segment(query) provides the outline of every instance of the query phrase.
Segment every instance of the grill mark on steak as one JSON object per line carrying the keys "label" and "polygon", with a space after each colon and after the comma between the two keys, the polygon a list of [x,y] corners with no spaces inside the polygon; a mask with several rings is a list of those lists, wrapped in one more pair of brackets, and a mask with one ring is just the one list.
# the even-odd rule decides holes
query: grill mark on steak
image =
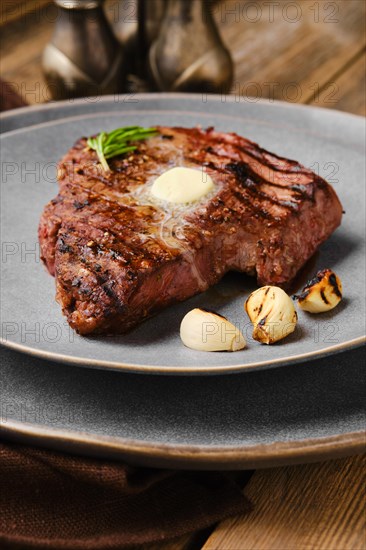
{"label": "grill mark on steak", "polygon": [[273,216],[261,205],[256,206],[254,202],[251,202],[251,197],[246,196],[241,192],[234,189],[233,192],[234,196],[241,202],[242,202],[252,211],[254,216],[258,218],[259,217],[263,218],[267,220],[275,221],[280,219]]}
{"label": "grill mark on steak", "polygon": [[[48,204],[41,219],[39,230],[42,257],[51,273],[56,277],[57,298],[71,326],[82,334],[123,332],[170,304],[187,298],[215,283],[231,268],[257,276],[259,284],[272,284],[283,286],[291,282],[299,269],[339,224],[341,219],[341,206],[333,189],[321,178],[294,161],[283,159],[234,134],[217,133],[214,129],[159,128],[160,135],[136,144],[138,149],[130,155],[113,158],[111,162],[112,172],[101,172],[95,152],[87,149],[85,137],[78,141],[60,163],[59,195]],[[153,198],[149,191],[154,179],[164,171],[176,165],[205,169],[215,183],[214,191],[195,204],[183,206],[169,205]]]}
{"label": "grill mark on steak", "polygon": [[[274,187],[278,189],[283,189],[283,185],[276,184],[276,183],[263,176],[260,176],[256,171],[252,170],[248,163],[243,161],[235,163],[230,163],[225,167],[232,171],[238,178],[241,184],[245,186],[245,180],[249,178],[255,183],[257,187],[261,187],[264,184]],[[294,190],[304,198],[308,197],[310,195],[304,191],[306,191],[306,187],[304,186],[303,190],[296,189],[298,184],[293,184],[289,179],[289,184],[287,189],[289,193]],[[284,180],[286,175],[290,174],[292,175],[293,173],[286,171],[282,171],[282,174],[284,174]]]}
{"label": "grill mark on steak", "polygon": [[287,170],[273,163],[270,159],[271,157],[283,163],[284,159],[280,157],[273,153],[269,153],[265,150],[259,146],[254,149],[250,147],[239,147],[243,152],[253,158],[253,159],[260,160],[262,155],[266,158],[266,162],[274,171],[279,172],[283,174],[300,174],[307,175],[309,172],[309,170],[300,166],[297,162],[288,159],[284,160],[289,167],[289,169]]}
{"label": "grill mark on steak", "polygon": [[[243,187],[255,198],[256,195],[277,205],[296,211],[298,210],[298,203],[295,201],[286,200],[286,201],[276,198],[261,190],[263,181],[253,170],[251,170],[248,164],[244,162],[237,163],[230,163],[225,167],[235,174],[240,185]],[[266,185],[278,187],[267,180],[264,180]],[[298,192],[300,199],[305,197],[303,193]]]}

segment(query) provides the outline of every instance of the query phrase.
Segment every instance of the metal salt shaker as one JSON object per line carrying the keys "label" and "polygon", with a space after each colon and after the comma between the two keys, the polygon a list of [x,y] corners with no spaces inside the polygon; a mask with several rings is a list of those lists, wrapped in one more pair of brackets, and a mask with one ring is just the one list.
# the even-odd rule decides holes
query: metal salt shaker
{"label": "metal salt shaker", "polygon": [[58,14],[51,42],[46,46],[43,55],[43,67],[45,78],[54,99],[63,99],[87,96],[97,96],[103,94],[122,92],[125,75],[123,50],[114,35],[108,23],[103,10],[103,0],[54,0],[59,7]]}
{"label": "metal salt shaker", "polygon": [[223,44],[211,12],[209,3],[205,0],[168,0],[165,16],[162,23],[159,36],[150,48],[149,57],[149,67],[154,83],[159,90],[172,91],[221,93],[229,92],[233,79],[233,64],[230,54]]}

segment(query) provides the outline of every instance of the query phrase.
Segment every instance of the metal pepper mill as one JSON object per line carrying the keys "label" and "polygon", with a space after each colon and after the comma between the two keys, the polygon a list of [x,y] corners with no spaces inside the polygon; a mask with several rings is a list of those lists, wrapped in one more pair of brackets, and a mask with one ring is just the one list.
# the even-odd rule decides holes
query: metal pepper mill
{"label": "metal pepper mill", "polygon": [[63,99],[87,96],[98,96],[104,94],[122,92],[124,85],[125,71],[123,50],[113,33],[108,23],[103,10],[103,0],[54,0],[59,7],[59,11],[51,41],[46,47],[43,54],[43,68],[46,81],[54,99]]}
{"label": "metal pepper mill", "polygon": [[138,45],[138,6],[139,0],[120,0],[116,3],[114,2],[106,7],[106,15],[114,31],[115,35],[122,46],[125,53],[128,70],[133,70],[135,66],[136,56]]}
{"label": "metal pepper mill", "polygon": [[233,64],[230,54],[223,44],[211,12],[209,0],[168,0],[166,11],[157,40],[151,46],[149,54],[149,67],[152,78],[158,90],[165,91],[174,91],[220,93],[227,93],[230,89],[233,79]]}
{"label": "metal pepper mill", "polygon": [[112,25],[116,36],[123,47],[126,54],[126,61],[128,65],[128,70],[138,74],[142,77],[146,77],[146,60],[149,49],[152,43],[157,37],[165,11],[167,0],[120,0],[115,4],[110,4],[107,14]]}

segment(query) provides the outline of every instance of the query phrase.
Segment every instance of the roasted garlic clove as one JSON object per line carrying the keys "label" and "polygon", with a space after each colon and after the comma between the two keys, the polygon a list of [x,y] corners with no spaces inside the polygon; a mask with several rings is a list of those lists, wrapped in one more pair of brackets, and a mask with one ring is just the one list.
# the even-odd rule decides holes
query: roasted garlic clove
{"label": "roasted garlic clove", "polygon": [[342,298],[342,283],[338,276],[330,269],[325,269],[318,272],[314,278],[306,284],[301,294],[295,297],[298,301],[298,305],[302,310],[313,313],[319,313],[329,311],[338,305]]}
{"label": "roasted garlic clove", "polygon": [[181,323],[180,330],[180,335],[184,345],[195,350],[202,351],[237,351],[242,349],[246,346],[246,342],[240,330],[231,323],[224,317],[216,313],[199,308],[195,308],[186,314]]}
{"label": "roasted garlic clove", "polygon": [[291,298],[281,288],[273,286],[265,286],[253,292],[246,301],[245,305],[245,309],[250,319],[254,326],[253,334],[253,338],[262,343],[271,344],[284,338],[295,330],[297,321],[297,315]]}

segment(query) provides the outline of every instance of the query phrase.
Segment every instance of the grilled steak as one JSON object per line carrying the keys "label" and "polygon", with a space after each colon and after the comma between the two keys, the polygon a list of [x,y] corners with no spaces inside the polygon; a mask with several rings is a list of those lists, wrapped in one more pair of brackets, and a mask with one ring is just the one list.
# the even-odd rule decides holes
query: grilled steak
{"label": "grilled steak", "polygon": [[[258,283],[286,286],[315,251],[341,222],[342,207],[332,187],[323,179],[294,161],[281,158],[262,149],[257,145],[235,134],[218,133],[211,128],[207,130],[161,127],[157,136],[135,144],[139,147],[132,154],[118,157],[110,161],[111,172],[103,172],[94,151],[88,149],[84,138],[79,140],[59,164],[59,195],[46,206],[40,222],[39,233],[42,257],[49,271],[56,278],[57,298],[71,326],[81,334],[96,333],[122,333],[168,305],[186,299],[216,283],[228,270],[236,270],[257,276]],[[164,203],[150,195],[151,185],[159,174],[177,165],[206,170],[215,183],[215,189],[196,203],[184,206]]]}

